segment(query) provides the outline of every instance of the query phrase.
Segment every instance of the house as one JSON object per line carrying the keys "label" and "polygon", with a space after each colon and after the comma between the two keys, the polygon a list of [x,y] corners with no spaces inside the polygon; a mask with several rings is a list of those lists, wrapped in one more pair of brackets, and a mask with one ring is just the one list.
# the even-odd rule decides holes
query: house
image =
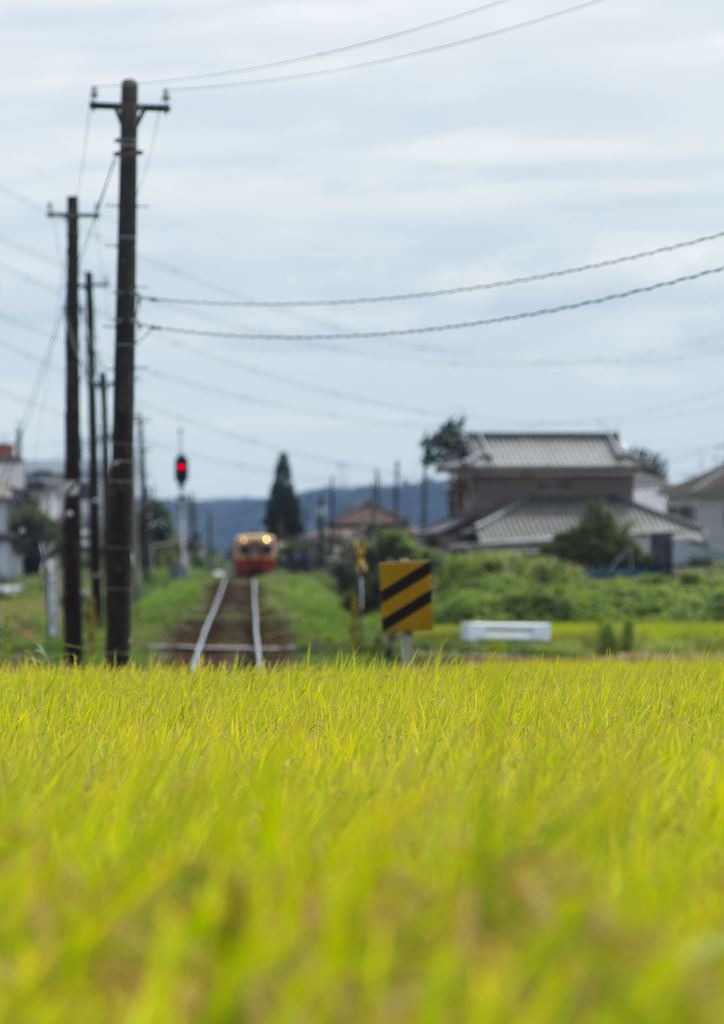
{"label": "house", "polygon": [[329,525],[333,534],[340,538],[346,537],[376,529],[388,528],[409,529],[409,522],[395,513],[372,501],[367,501],[350,508],[333,518]]}
{"label": "house", "polygon": [[[677,485],[668,487],[668,494],[671,512],[687,520],[703,531],[708,545],[708,553],[715,558],[724,558],[724,464],[716,468]],[[681,544],[676,553],[678,562],[688,561],[693,553]]]}
{"label": "house", "polygon": [[673,543],[704,544],[703,533],[693,522],[668,514],[663,481],[644,471],[614,433],[485,434],[469,435],[466,455],[441,466],[453,475],[449,493],[449,517],[423,530],[424,539],[448,548],[462,550],[477,547],[507,549],[536,554],[558,534],[577,526],[589,501],[596,498],[605,501],[620,526],[624,526],[659,568],[671,568]]}
{"label": "house", "polygon": [[16,457],[13,446],[9,444],[0,444],[0,580],[11,580],[21,575],[23,570],[22,559],[14,550],[10,524],[11,511],[17,495],[24,491],[26,482],[24,465],[20,459]]}

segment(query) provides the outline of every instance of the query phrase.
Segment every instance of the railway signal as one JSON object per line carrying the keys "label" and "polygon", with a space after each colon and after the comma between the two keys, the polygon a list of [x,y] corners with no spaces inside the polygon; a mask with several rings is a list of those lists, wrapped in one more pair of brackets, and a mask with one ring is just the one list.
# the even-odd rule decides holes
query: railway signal
{"label": "railway signal", "polygon": [[180,487],[183,486],[186,480],[188,469],[188,462],[184,454],[179,454],[176,459],[175,464],[176,479]]}

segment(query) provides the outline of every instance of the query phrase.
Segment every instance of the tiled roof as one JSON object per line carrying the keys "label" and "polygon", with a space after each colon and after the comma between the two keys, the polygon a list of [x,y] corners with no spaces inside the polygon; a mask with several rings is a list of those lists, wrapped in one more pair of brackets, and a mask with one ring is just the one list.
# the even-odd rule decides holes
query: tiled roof
{"label": "tiled roof", "polygon": [[706,473],[669,488],[668,492],[671,496],[680,497],[690,495],[715,495],[724,494],[724,464]]}
{"label": "tiled roof", "polygon": [[[535,546],[551,542],[556,535],[576,527],[580,522],[587,503],[586,499],[542,499],[532,498],[513,503],[477,521],[475,527],[478,543],[484,547]],[[619,526],[628,528],[634,538],[671,534],[674,540],[692,543],[704,543],[703,532],[684,519],[655,512],[641,506],[618,500],[605,500]]]}
{"label": "tiled roof", "polygon": [[637,469],[638,463],[628,453],[615,434],[577,434],[573,433],[549,434],[532,433],[528,434],[487,433],[470,435],[468,454],[461,460],[448,463],[444,468],[514,469],[557,470],[580,469]]}
{"label": "tiled roof", "polygon": [[398,526],[403,527],[408,525],[408,521],[398,516],[393,512],[375,503],[368,501],[348,509],[335,517],[330,524],[333,528],[340,529],[363,528],[374,526],[380,527],[389,526]]}

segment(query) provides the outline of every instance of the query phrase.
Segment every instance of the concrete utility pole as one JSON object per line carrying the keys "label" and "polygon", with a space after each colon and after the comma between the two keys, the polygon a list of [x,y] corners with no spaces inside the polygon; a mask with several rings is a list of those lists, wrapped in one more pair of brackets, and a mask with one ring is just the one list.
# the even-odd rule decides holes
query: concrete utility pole
{"label": "concrete utility pole", "polygon": [[146,453],[144,423],[143,417],[139,416],[138,421],[139,447],[140,477],[141,490],[139,516],[139,532],[141,552],[141,564],[144,583],[148,583],[150,577],[151,561],[150,535],[149,524],[149,509],[146,470]]}
{"label": "concrete utility pole", "polygon": [[86,297],[87,349],[87,374],[89,405],[88,409],[90,434],[90,471],[89,490],[90,512],[90,541],[92,592],[94,611],[94,619],[100,618],[102,610],[101,592],[99,514],[96,415],[95,392],[95,357],[94,334],[93,282],[91,273],[86,273],[85,281]]}
{"label": "concrete utility pole", "polygon": [[116,336],[113,454],[109,483],[107,527],[107,629],[106,658],[111,664],[122,665],[129,661],[131,642],[132,564],[134,503],[133,490],[134,369],[135,351],[137,141],[137,127],[146,111],[169,111],[169,103],[140,105],[137,100],[137,84],[133,79],[122,82],[121,103],[106,103],[91,99],[91,109],[112,109],[120,118],[120,200],[118,246]]}
{"label": "concrete utility pole", "polygon": [[107,543],[108,494],[109,471],[108,458],[108,445],[109,441],[108,432],[107,389],[107,383],[105,374],[101,372],[99,384],[101,395],[102,433],[102,458],[103,480],[103,536],[104,548]]}
{"label": "concrete utility pole", "polygon": [[331,524],[336,517],[336,482],[335,477],[331,477],[329,482],[328,491],[328,499],[327,503],[328,509],[328,522]]}
{"label": "concrete utility pole", "polygon": [[427,466],[423,464],[420,492],[420,527],[426,527],[428,520],[428,477]]}
{"label": "concrete utility pole", "polygon": [[394,479],[392,497],[393,512],[399,519],[400,513],[401,479],[401,466],[399,460],[394,463]]}
{"label": "concrete utility pole", "polygon": [[73,664],[82,660],[81,564],[80,541],[80,492],[79,380],[78,337],[78,218],[95,214],[82,215],[78,213],[76,196],[67,198],[67,209],[65,213],[55,212],[49,205],[48,216],[66,218],[67,231],[66,358],[65,488],[63,534],[63,571],[64,649],[66,659]]}
{"label": "concrete utility pole", "polygon": [[214,551],[214,520],[212,511],[207,510],[205,519],[206,525],[206,554],[209,560]]}

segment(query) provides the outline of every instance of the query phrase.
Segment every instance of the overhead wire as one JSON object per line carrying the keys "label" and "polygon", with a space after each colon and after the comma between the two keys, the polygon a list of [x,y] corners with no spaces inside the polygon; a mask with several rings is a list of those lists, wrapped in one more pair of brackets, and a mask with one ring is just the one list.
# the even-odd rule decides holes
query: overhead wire
{"label": "overhead wire", "polygon": [[45,254],[34,248],[16,240],[4,234],[0,233],[0,243],[31,256],[37,260],[53,266],[57,266],[57,262]]}
{"label": "overhead wire", "polygon": [[53,352],[63,319],[64,309],[62,304],[57,313],[48,341],[29,394],[24,407],[20,422],[20,429],[24,433],[37,400],[38,394],[49,368]]}
{"label": "overhead wire", "polygon": [[11,266],[3,261],[0,261],[0,269],[9,274],[26,283],[55,294],[56,289],[32,275]]}
{"label": "overhead wire", "polygon": [[449,15],[399,30],[363,40],[292,57],[229,69],[222,71],[216,71],[164,78],[143,80],[140,84],[147,85],[172,84],[176,83],[223,77],[234,74],[246,74],[320,59],[346,52],[368,47],[464,19],[491,9],[509,4],[517,0],[489,0],[489,2]]}
{"label": "overhead wire", "polygon": [[530,310],[479,319],[413,327],[325,334],[288,334],[269,332],[233,332],[211,331],[157,324],[142,324],[153,331],[171,331],[182,335],[227,338],[255,341],[279,340],[304,341],[355,340],[398,337],[480,328],[548,316],[623,300],[710,277],[724,272],[724,264],[656,283],[586,299]]}
{"label": "overhead wire", "polygon": [[514,33],[567,16],[608,1],[606,0],[585,0],[583,2],[536,17],[484,32],[420,49],[378,58],[372,60],[303,72],[230,82],[218,82],[192,85],[182,85],[174,88],[175,92],[218,90],[230,88],[248,88],[290,81],[308,79],[355,71],[411,59],[464,46]]}
{"label": "overhead wire", "polygon": [[516,277],[453,287],[368,296],[303,300],[228,300],[144,295],[144,301],[156,304],[237,308],[282,309],[349,306],[368,304],[378,304],[444,297],[505,288],[541,282],[613,267],[694,247],[724,238],[724,229],[716,232],[698,237],[603,260]]}
{"label": "overhead wire", "polygon": [[145,159],[143,164],[139,181],[136,191],[136,197],[138,198],[144,186],[149,173],[155,151],[162,115],[162,111],[157,111],[155,117],[150,140]]}
{"label": "overhead wire", "polygon": [[382,419],[350,412],[342,412],[314,407],[298,406],[290,403],[248,394],[240,391],[202,382],[197,379],[186,378],[168,371],[145,366],[144,372],[148,375],[201,392],[216,395],[246,404],[258,405],[308,417],[347,422],[352,421],[363,422],[370,426],[374,424],[398,428],[408,427],[420,429],[420,421]]}
{"label": "overhead wire", "polygon": [[78,174],[76,190],[76,195],[80,197],[81,193],[83,180],[87,157],[92,109],[90,102],[86,109],[86,114],[81,151],[81,155]]}
{"label": "overhead wire", "polygon": [[[309,393],[318,394],[344,401],[349,401],[375,408],[408,413],[428,418],[432,410],[407,405],[396,401],[386,401],[335,388],[329,388],[314,382],[304,381],[289,375],[262,368],[252,364],[214,352],[195,348],[177,339],[163,336],[163,341],[214,363],[226,365],[241,369],[254,376],[295,387]],[[442,416],[446,414],[440,412],[436,414]]]}
{"label": "overhead wire", "polygon": [[45,208],[42,204],[35,200],[31,199],[11,186],[3,182],[0,182],[0,190],[8,195],[17,202],[36,212],[45,213]]}
{"label": "overhead wire", "polygon": [[291,447],[284,443],[276,443],[228,429],[189,415],[183,410],[171,410],[154,404],[144,403],[144,408],[149,412],[211,432],[224,437],[275,452],[285,451],[297,458],[333,466],[352,469],[358,469],[368,472],[373,468],[368,465],[344,459],[338,459],[302,449]]}

